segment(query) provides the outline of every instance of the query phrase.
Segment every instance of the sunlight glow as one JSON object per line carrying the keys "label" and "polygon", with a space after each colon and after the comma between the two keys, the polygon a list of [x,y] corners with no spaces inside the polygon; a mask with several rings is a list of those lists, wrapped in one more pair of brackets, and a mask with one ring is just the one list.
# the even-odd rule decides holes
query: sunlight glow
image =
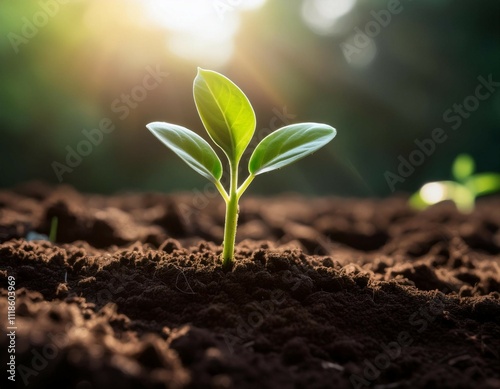
{"label": "sunlight glow", "polygon": [[145,9],[146,15],[151,22],[169,31],[167,45],[172,52],[181,57],[195,61],[201,66],[216,66],[221,65],[228,61],[231,57],[234,45],[233,41],[240,25],[240,16],[241,12],[258,8],[264,4],[266,0],[215,0],[211,1],[203,0],[142,0],[140,4]]}
{"label": "sunlight glow", "polygon": [[434,204],[440,202],[448,197],[448,192],[446,186],[441,183],[437,182],[431,182],[433,183],[428,183],[424,185],[421,189],[420,194],[423,200],[428,204]]}
{"label": "sunlight glow", "polygon": [[354,7],[356,0],[304,0],[302,7],[302,16],[306,24],[316,33],[322,35],[326,35],[334,32],[334,25],[337,23],[338,19],[345,15]]}

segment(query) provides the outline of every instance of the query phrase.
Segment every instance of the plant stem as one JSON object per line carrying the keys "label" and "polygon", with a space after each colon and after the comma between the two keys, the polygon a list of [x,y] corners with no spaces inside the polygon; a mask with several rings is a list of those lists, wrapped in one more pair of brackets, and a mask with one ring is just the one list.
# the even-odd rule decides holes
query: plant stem
{"label": "plant stem", "polygon": [[225,224],[223,248],[223,267],[227,268],[231,266],[233,262],[238,215],[238,200],[239,198],[237,193],[238,173],[238,163],[230,163],[230,171],[231,175],[230,180],[230,185],[229,198],[226,202],[226,209]]}
{"label": "plant stem", "polygon": [[248,187],[255,177],[255,175],[251,174],[250,174],[240,187],[237,189],[238,200],[244,192]]}
{"label": "plant stem", "polygon": [[224,188],[220,182],[221,181],[215,181],[214,184],[223,198],[226,203],[229,201],[229,197],[227,193]]}

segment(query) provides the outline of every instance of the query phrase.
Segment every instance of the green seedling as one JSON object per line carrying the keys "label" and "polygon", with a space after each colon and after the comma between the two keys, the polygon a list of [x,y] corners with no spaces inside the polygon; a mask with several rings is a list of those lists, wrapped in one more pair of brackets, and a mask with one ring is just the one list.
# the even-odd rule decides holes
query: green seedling
{"label": "green seedling", "polygon": [[417,209],[424,209],[433,204],[446,200],[450,200],[454,202],[459,210],[465,213],[471,212],[474,208],[476,197],[499,191],[500,191],[500,174],[494,173],[483,173],[473,174],[475,169],[475,163],[471,156],[467,154],[461,154],[456,157],[452,166],[452,175],[456,181],[440,181],[427,183],[417,192],[410,198],[410,204]]}
{"label": "green seedling", "polygon": [[51,220],[51,225],[49,235],[49,240],[50,242],[55,243],[57,238],[58,222],[58,218],[57,216],[53,216]]}
{"label": "green seedling", "polygon": [[233,263],[238,214],[238,202],[242,195],[257,175],[278,169],[298,160],[316,151],[332,140],[336,134],[336,130],[329,125],[316,123],[304,123],[288,125],[277,130],[265,137],[255,148],[249,160],[248,166],[249,176],[238,186],[238,169],[240,160],[254,133],[256,124],[255,113],[247,97],[234,83],[224,76],[216,72],[198,68],[198,72],[193,85],[194,98],[198,113],[208,134],[215,144],[222,149],[228,160],[230,184],[227,192],[221,183],[223,171],[222,163],[210,144],[194,132],[181,126],[163,122],[148,123],[147,127],[155,136],[197,172],[212,182],[220,193],[226,204],[225,224],[222,259],[224,267],[230,267]]}
{"label": "green seedling", "polygon": [[58,226],[58,218],[55,216],[51,218],[51,223],[50,227],[49,236],[39,233],[35,231],[29,231],[26,236],[26,240],[30,241],[39,240],[43,240],[47,241],[47,240],[53,243],[55,243],[56,242]]}

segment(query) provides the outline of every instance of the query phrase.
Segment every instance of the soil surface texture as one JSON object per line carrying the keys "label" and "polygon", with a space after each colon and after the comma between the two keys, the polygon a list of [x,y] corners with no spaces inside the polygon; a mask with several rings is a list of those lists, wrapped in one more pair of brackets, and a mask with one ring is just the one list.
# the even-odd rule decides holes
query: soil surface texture
{"label": "soil surface texture", "polygon": [[[225,206],[215,193],[84,195],[67,186],[54,187],[33,183],[0,192],[0,361],[2,368],[0,388],[209,388],[218,389],[241,388],[375,388],[379,389],[450,388],[499,389],[500,385],[500,197],[481,198],[472,214],[460,214],[452,203],[441,203],[419,213],[409,208],[405,196],[382,199],[307,198],[292,194],[269,198],[245,197],[241,200],[235,264],[230,271],[222,269],[220,260]],[[38,234],[48,235],[56,219],[58,223],[55,244]],[[9,381],[8,363],[14,355],[15,382]]]}

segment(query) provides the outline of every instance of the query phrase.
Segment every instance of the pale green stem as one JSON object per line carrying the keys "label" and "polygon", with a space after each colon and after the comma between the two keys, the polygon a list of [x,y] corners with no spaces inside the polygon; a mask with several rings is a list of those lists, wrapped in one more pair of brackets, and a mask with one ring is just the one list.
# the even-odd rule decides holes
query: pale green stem
{"label": "pale green stem", "polygon": [[229,201],[229,196],[222,185],[220,181],[216,180],[218,181],[214,181],[214,184],[223,198],[226,203]]}
{"label": "pale green stem", "polygon": [[256,176],[252,174],[251,173],[239,188],[238,187],[237,193],[238,199],[240,198],[242,194],[243,194],[255,177]]}
{"label": "pale green stem", "polygon": [[238,174],[238,163],[230,163],[230,185],[229,198],[226,202],[226,209],[225,224],[223,248],[223,267],[230,267],[233,261],[234,255],[234,250],[236,234],[238,214],[238,196],[237,192]]}

